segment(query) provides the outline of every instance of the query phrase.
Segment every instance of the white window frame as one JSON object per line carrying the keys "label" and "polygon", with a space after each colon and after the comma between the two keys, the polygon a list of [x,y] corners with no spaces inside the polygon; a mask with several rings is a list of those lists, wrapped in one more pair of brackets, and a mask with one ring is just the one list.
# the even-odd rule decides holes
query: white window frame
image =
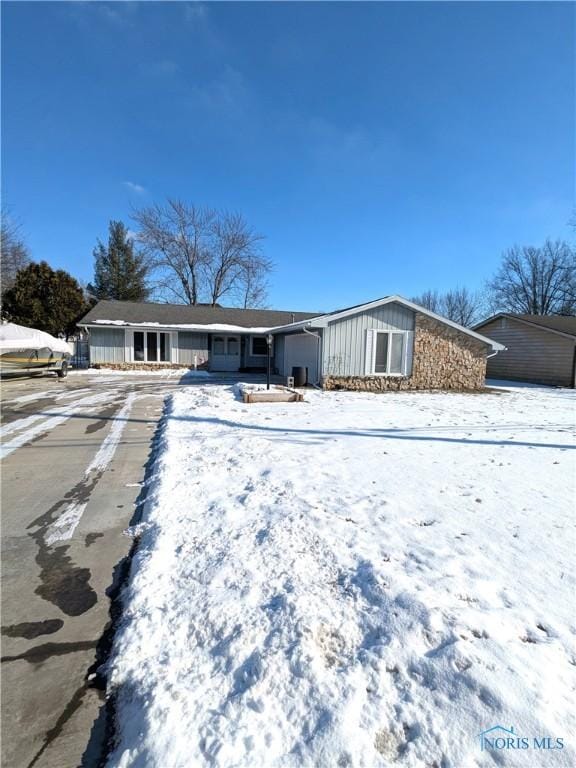
{"label": "white window frame", "polygon": [[[169,363],[171,362],[173,346],[173,334],[168,331],[152,329],[135,329],[131,334],[131,356],[133,362],[159,365]],[[144,333],[144,359],[136,361],[135,358],[135,342],[134,335],[139,332]],[[156,350],[157,360],[148,360],[148,353],[147,334],[152,333],[156,335]],[[166,334],[168,346],[168,360],[160,360],[160,334],[162,333]]]}
{"label": "white window frame", "polygon": [[[368,332],[368,337],[366,349],[366,354],[370,356],[370,363],[367,367],[367,375],[374,376],[397,377],[405,377],[411,375],[413,332],[401,330],[390,330],[370,329]],[[392,334],[401,335],[403,339],[402,352],[402,372],[389,372],[392,353]],[[378,334],[384,334],[388,335],[386,372],[375,372],[376,360],[377,340]]]}
{"label": "white window frame", "polygon": [[[250,357],[260,357],[264,358],[267,357],[267,352],[263,353],[264,354],[259,353],[255,353],[254,350],[253,343],[255,338],[262,339],[267,345],[267,337],[258,335],[256,336],[250,336]],[[271,355],[273,355],[273,343],[272,341],[271,350]]]}
{"label": "white window frame", "polygon": [[[226,356],[239,357],[241,354],[241,336],[233,334],[232,335],[218,334],[213,334],[212,341],[212,345],[211,352],[213,356]],[[220,353],[214,352],[214,340],[217,338],[221,338],[224,343],[224,351]],[[238,350],[235,354],[229,352],[229,340],[232,339],[236,341],[238,345]]]}
{"label": "white window frame", "polygon": [[[234,357],[240,357],[241,353],[241,337],[238,335],[229,335],[225,337],[226,339],[226,355]],[[232,354],[229,350],[229,344],[231,340],[236,341],[237,345],[237,352]]]}

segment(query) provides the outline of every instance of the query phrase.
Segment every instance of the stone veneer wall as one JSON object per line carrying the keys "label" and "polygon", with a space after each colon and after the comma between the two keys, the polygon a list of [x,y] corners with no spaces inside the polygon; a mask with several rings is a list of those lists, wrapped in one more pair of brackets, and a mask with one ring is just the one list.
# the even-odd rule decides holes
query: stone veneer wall
{"label": "stone veneer wall", "polygon": [[[122,363],[96,363],[91,366],[96,369],[119,370],[123,371],[140,370],[146,370],[153,371],[165,369],[177,370],[178,369],[187,370],[192,367],[187,365],[167,362],[163,363],[129,362],[124,362]],[[198,370],[203,367],[198,366]]]}
{"label": "stone veneer wall", "polygon": [[412,372],[410,376],[354,376],[342,377],[329,375],[323,378],[323,388],[327,390],[343,389],[347,390],[380,392],[385,391],[424,390],[438,389],[445,390],[478,390],[483,388],[485,384],[487,345],[460,331],[420,313],[416,313]]}

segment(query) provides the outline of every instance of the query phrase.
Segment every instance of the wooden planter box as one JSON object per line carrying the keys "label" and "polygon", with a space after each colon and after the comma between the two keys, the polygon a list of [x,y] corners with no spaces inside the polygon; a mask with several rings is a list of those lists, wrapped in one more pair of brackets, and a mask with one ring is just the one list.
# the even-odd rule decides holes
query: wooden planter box
{"label": "wooden planter box", "polygon": [[302,402],[304,398],[303,394],[297,392],[292,390],[272,389],[270,390],[265,390],[243,391],[243,403],[274,402]]}

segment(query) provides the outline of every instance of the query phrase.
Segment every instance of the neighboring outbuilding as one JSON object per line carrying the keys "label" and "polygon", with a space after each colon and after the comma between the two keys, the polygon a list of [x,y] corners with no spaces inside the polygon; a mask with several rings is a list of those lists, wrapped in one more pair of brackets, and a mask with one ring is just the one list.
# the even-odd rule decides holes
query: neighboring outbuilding
{"label": "neighboring outbuilding", "polygon": [[575,387],[576,355],[576,316],[549,316],[522,314],[499,313],[475,326],[474,330],[488,336],[506,346],[506,351],[488,360],[487,373],[489,378],[513,380],[567,387]]}
{"label": "neighboring outbuilding", "polygon": [[398,296],[389,297],[326,314],[145,303],[101,301],[79,323],[89,334],[91,364],[123,368],[154,366],[194,366],[212,371],[262,371],[266,368],[268,348],[267,337],[271,336],[272,371],[283,376],[290,376],[294,367],[306,367],[309,382],[330,389],[347,389],[372,391],[426,389],[478,390],[484,386],[487,356],[504,349],[503,345]]}

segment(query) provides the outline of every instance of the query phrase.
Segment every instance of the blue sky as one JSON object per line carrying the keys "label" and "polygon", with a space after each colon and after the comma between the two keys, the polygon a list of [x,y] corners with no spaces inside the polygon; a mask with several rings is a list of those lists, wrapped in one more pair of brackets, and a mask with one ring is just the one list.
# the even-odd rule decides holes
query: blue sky
{"label": "blue sky", "polygon": [[515,243],[539,243],[547,236],[567,238],[574,197],[574,5],[567,3],[95,3],[2,3],[3,71],[3,199],[21,225],[34,256],[86,280],[92,278],[92,251],[98,237],[105,239],[109,219],[129,220],[131,206],[163,201],[166,196],[242,212],[255,229],[266,235],[265,251],[276,263],[269,304],[285,309],[326,310],[396,292],[410,297],[428,288],[478,287],[493,273],[503,249]]}

